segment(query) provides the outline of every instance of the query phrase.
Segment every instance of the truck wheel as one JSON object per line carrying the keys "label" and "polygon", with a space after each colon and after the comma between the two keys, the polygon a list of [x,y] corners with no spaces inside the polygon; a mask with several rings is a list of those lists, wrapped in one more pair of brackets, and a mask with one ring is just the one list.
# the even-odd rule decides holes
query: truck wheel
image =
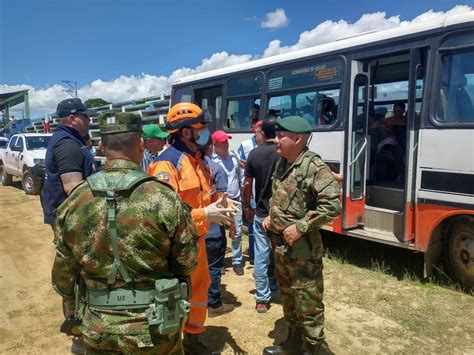
{"label": "truck wheel", "polygon": [[474,218],[466,216],[455,221],[449,232],[445,247],[445,257],[447,262],[447,266],[451,274],[466,290],[474,290]]}
{"label": "truck wheel", "polygon": [[12,175],[8,174],[5,169],[4,167],[0,167],[1,171],[1,182],[3,186],[8,186],[12,184]]}
{"label": "truck wheel", "polygon": [[33,176],[29,170],[25,170],[23,174],[22,181],[22,187],[26,194],[33,195],[35,195],[39,193],[41,188],[41,185],[39,181],[35,180]]}

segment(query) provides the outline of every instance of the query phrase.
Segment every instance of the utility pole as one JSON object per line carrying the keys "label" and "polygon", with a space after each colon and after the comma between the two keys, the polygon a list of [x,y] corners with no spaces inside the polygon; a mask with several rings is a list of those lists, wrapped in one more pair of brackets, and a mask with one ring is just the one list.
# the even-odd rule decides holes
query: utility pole
{"label": "utility pole", "polygon": [[[63,80],[61,81],[67,85],[62,85],[66,88],[63,91],[67,93],[73,97],[77,98],[77,82],[75,81]],[[74,92],[74,96],[73,94]]]}

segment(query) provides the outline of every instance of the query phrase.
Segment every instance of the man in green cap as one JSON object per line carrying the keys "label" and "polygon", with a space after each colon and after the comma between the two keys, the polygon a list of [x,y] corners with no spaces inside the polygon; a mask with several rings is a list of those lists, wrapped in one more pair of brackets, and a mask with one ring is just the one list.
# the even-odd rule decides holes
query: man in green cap
{"label": "man in green cap", "polygon": [[142,169],[146,172],[148,167],[151,163],[156,161],[159,154],[163,149],[166,142],[166,139],[170,134],[162,131],[156,124],[148,124],[143,126],[142,132],[142,136],[144,141],[145,147],[144,156],[143,160],[141,164]]}
{"label": "man in green cap", "polygon": [[339,186],[328,167],[322,160],[320,156],[310,151],[307,146],[311,133],[312,127],[306,120],[298,116],[290,116],[276,120],[277,139],[277,153],[280,157],[276,164],[272,179],[273,183],[269,215],[264,221],[263,227],[271,233],[275,245],[276,269],[282,298],[284,317],[289,326],[288,339],[279,345],[265,348],[264,354],[286,354],[290,353],[307,354],[332,354],[324,339],[324,320],[322,259],[323,249],[319,230],[321,226],[329,222],[340,214],[341,207]]}
{"label": "man in green cap", "polygon": [[91,176],[74,188],[68,197],[58,209],[56,223],[56,256],[52,272],[52,284],[57,293],[63,297],[67,319],[60,330],[69,335],[79,335],[77,324],[82,321],[80,328],[88,354],[104,353],[147,354],[182,354],[182,325],[187,314],[189,305],[186,301],[186,287],[179,280],[186,279],[197,265],[197,235],[189,213],[181,203],[178,195],[166,184],[143,172],[140,167],[143,156],[144,146],[140,116],[132,113],[105,112],[99,116],[101,139],[100,148],[107,160],[101,171]]}

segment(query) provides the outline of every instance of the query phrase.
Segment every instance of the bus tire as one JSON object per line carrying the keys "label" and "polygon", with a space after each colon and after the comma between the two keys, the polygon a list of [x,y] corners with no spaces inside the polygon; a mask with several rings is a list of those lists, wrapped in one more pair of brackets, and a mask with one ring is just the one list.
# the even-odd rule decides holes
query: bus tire
{"label": "bus tire", "polygon": [[456,219],[453,223],[448,233],[448,237],[445,241],[445,258],[448,269],[452,277],[462,285],[466,290],[474,290],[474,217],[466,216]]}
{"label": "bus tire", "polygon": [[0,167],[1,171],[1,182],[3,186],[8,186],[12,184],[12,175],[8,174],[3,166]]}

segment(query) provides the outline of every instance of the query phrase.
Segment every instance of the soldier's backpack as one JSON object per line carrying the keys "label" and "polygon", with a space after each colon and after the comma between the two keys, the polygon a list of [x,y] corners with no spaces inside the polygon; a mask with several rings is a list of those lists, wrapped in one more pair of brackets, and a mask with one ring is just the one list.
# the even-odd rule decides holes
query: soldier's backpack
{"label": "soldier's backpack", "polygon": [[[164,183],[140,170],[131,170],[124,174],[114,177],[108,176],[102,171],[88,177],[87,181],[95,197],[105,197],[108,210],[108,230],[111,241],[114,260],[107,281],[109,288],[105,290],[87,290],[86,301],[89,307],[123,310],[147,308],[146,314],[150,331],[162,334],[172,334],[178,332],[189,314],[190,306],[186,300],[188,292],[178,279],[163,279],[155,280],[155,287],[151,289],[135,289],[132,280],[126,267],[119,255],[117,236],[116,213],[117,196],[128,198],[134,189],[141,184],[147,181],[153,180],[163,184]],[[121,274],[128,287],[124,288],[113,288],[117,273]]]}

